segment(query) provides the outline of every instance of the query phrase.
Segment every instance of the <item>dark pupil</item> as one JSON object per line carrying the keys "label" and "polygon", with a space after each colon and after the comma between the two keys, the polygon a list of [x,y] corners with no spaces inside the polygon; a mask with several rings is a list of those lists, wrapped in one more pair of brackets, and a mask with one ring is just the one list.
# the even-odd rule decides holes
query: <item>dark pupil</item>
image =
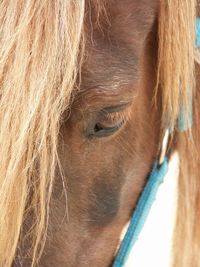
{"label": "dark pupil", "polygon": [[94,128],[94,132],[98,132],[104,129],[101,125],[100,123],[97,123]]}

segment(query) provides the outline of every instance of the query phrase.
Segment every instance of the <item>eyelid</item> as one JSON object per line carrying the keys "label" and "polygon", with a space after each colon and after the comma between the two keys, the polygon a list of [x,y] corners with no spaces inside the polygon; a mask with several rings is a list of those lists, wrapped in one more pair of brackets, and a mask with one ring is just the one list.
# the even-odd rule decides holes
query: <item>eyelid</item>
{"label": "eyelid", "polygon": [[106,108],[101,111],[100,112],[100,116],[103,116],[104,118],[114,122],[116,121],[120,121],[123,122],[127,120],[128,120],[130,113],[130,109],[126,109],[129,107],[130,107],[130,103],[126,104],[128,103],[122,105],[111,107]]}
{"label": "eyelid", "polygon": [[103,111],[100,112],[110,113],[108,114],[113,113],[119,112],[123,110],[131,105],[131,102],[127,102],[119,105],[107,107],[101,110]]}

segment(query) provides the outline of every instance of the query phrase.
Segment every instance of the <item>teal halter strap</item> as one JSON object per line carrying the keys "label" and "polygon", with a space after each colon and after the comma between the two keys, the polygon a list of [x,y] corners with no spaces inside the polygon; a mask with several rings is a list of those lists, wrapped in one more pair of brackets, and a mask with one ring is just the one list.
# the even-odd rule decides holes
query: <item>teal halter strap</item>
{"label": "teal halter strap", "polygon": [[167,173],[168,169],[168,159],[166,158],[165,157],[164,161],[160,167],[157,161],[156,163],[155,161],[152,172],[147,183],[143,192],[138,202],[137,207],[135,210],[131,219],[129,227],[125,236],[123,240],[117,256],[113,265],[113,267],[120,267],[124,266],[133,247],[139,236],[140,232],[141,232],[146,220],[152,205],[156,197],[158,189],[161,183],[163,183],[164,178]]}
{"label": "teal halter strap", "polygon": [[[190,95],[191,93],[189,89],[188,91],[188,97],[190,101],[189,102],[189,114],[185,114],[185,113],[180,104],[180,114],[178,120],[178,129],[181,131],[185,131],[191,128],[192,127],[193,119],[192,112],[193,114],[192,96]],[[196,32],[195,47],[197,50],[200,46],[200,17],[196,18],[196,28],[195,30]],[[190,120],[186,120],[187,116],[189,119]]]}
{"label": "teal halter strap", "polygon": [[200,46],[200,20],[199,16],[196,20],[196,37],[195,44],[195,48],[199,48]]}
{"label": "teal halter strap", "polygon": [[[147,219],[148,215],[156,197],[158,190],[160,186],[164,181],[164,179],[168,171],[168,158],[165,156],[162,161],[162,163],[155,161],[152,171],[143,192],[140,197],[135,210],[134,211],[127,231],[118,251],[117,255],[113,264],[113,267],[123,267],[127,260],[131,251],[137,240]],[[191,107],[189,117],[189,126],[185,120],[185,116],[184,112],[180,109],[180,115],[178,119],[178,126],[180,131],[184,131],[192,127],[192,98],[191,101]],[[196,36],[195,47],[198,48],[200,47],[200,18],[196,18]]]}

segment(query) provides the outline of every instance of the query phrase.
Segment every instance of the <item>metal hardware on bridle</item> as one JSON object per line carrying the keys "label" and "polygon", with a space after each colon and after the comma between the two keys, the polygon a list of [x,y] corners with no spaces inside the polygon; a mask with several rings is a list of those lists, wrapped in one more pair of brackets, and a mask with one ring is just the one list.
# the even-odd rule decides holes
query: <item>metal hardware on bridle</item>
{"label": "metal hardware on bridle", "polygon": [[162,144],[159,158],[158,162],[159,166],[160,164],[161,166],[164,161],[166,154],[168,146],[170,133],[169,129],[168,128],[165,132],[165,133]]}
{"label": "metal hardware on bridle", "polygon": [[[164,181],[164,179],[168,171],[169,160],[166,154],[168,148],[171,129],[167,128],[165,131],[158,160],[154,162],[152,170],[146,185],[139,199],[136,207],[131,218],[128,229],[121,244],[116,257],[113,264],[113,267],[123,267],[127,260],[132,249],[135,244],[144,225],[157,194],[158,190],[160,186]],[[186,131],[192,127],[192,97],[191,100],[191,104],[189,114],[185,114],[185,113],[180,106],[180,113],[178,119],[178,129],[181,131]],[[196,38],[195,45],[196,51],[200,46],[200,18],[196,18]],[[200,62],[200,56],[199,59]]]}

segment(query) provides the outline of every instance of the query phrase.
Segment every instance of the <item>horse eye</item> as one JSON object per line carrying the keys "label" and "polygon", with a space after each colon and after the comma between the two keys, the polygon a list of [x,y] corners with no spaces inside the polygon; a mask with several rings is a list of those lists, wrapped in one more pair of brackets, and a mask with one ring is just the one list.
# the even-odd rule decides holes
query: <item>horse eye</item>
{"label": "horse eye", "polygon": [[99,122],[95,124],[93,131],[94,132],[90,134],[90,137],[104,137],[109,136],[118,131],[121,127],[122,126],[122,122],[115,125],[109,127],[104,125],[104,124]]}
{"label": "horse eye", "polygon": [[124,116],[118,112],[114,112],[108,113],[107,111],[103,110],[98,115],[91,125],[90,124],[89,130],[87,134],[87,137],[92,138],[106,137],[111,135],[118,131],[123,125],[125,121]]}
{"label": "horse eye", "polygon": [[99,111],[93,119],[88,128],[86,135],[89,138],[95,138],[106,137],[111,135],[118,131],[125,123],[127,120],[129,116],[128,115],[129,113],[127,109],[130,105],[132,103],[126,102],[128,103],[124,103],[117,106],[113,106],[105,108]]}

